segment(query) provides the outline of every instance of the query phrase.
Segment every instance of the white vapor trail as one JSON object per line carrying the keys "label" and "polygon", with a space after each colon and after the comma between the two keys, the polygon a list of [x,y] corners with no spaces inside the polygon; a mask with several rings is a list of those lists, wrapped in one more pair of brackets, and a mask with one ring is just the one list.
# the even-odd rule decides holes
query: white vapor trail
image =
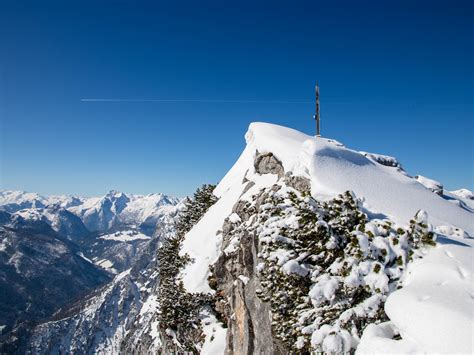
{"label": "white vapor trail", "polygon": [[79,100],[82,102],[175,102],[214,103],[280,103],[284,104],[289,103],[311,103],[311,101],[295,100],[227,100],[205,99],[125,99],[103,98],[83,98]]}

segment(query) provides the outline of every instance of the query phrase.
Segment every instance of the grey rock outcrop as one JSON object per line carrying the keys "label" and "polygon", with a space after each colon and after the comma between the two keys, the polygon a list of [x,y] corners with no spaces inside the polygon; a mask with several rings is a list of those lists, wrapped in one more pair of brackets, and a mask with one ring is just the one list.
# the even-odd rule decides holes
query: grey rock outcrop
{"label": "grey rock outcrop", "polygon": [[[257,291],[261,286],[256,274],[258,247],[258,243],[254,234],[246,231],[242,231],[237,251],[227,254],[223,252],[214,266],[214,274],[218,285],[217,292],[223,300],[227,300],[222,308],[228,325],[226,354],[285,354],[284,348],[281,343],[272,336],[271,315],[269,306],[257,297]],[[233,209],[244,221],[250,217],[247,212],[244,204],[240,202]],[[227,222],[223,228],[224,240],[233,230],[233,225]]]}
{"label": "grey rock outcrop", "polygon": [[282,163],[271,153],[265,153],[261,154],[257,152],[254,162],[254,167],[256,172],[260,174],[276,174],[280,178],[284,176],[284,169]]}

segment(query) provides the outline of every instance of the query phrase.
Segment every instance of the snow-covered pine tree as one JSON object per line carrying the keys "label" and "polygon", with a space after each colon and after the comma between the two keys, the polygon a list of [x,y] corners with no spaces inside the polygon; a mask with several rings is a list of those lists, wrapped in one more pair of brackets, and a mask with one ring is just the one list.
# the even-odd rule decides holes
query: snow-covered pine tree
{"label": "snow-covered pine tree", "polygon": [[160,327],[164,335],[169,337],[176,346],[176,351],[188,351],[193,352],[197,351],[194,340],[199,338],[199,322],[198,315],[202,307],[210,302],[208,295],[187,293],[178,277],[180,271],[190,259],[187,255],[179,255],[180,247],[186,233],[197,223],[211,206],[217,201],[217,197],[213,195],[214,185],[206,184],[196,190],[192,199],[186,198],[184,207],[177,217],[175,224],[176,235],[163,241],[158,253],[160,281],[158,298],[160,305],[159,317]]}

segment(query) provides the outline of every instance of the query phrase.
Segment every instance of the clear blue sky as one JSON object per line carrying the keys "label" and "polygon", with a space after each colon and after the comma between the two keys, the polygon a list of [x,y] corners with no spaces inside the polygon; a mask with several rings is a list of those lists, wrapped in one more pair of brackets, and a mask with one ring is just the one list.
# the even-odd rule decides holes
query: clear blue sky
{"label": "clear blue sky", "polygon": [[[0,8],[0,40],[1,188],[51,193],[94,195],[113,189],[134,193],[164,192],[180,196],[190,193],[201,183],[218,181],[232,165],[244,147],[244,135],[250,121],[267,121],[313,133],[313,92],[316,79],[321,85],[323,135],[336,138],[350,148],[397,156],[410,174],[421,174],[441,181],[450,189],[465,187],[474,189],[473,166],[473,62],[473,1],[467,1],[237,1],[36,1],[2,1]],[[81,102],[82,98],[245,100],[291,100],[304,102],[291,103]]]}

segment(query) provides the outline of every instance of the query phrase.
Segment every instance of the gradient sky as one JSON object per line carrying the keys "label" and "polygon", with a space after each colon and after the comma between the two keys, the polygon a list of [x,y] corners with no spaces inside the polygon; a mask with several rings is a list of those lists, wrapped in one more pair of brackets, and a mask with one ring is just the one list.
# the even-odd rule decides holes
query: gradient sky
{"label": "gradient sky", "polygon": [[[442,181],[449,190],[464,187],[474,189],[473,165],[474,63],[474,6],[472,1],[233,1],[198,2],[174,1],[14,1],[0,2],[0,48],[1,188],[26,190],[49,194],[99,195],[113,189],[134,193],[163,192],[183,197],[204,182],[218,182],[238,157],[245,145],[244,135],[250,121],[264,121],[285,125],[312,134],[314,129],[312,100],[315,80],[321,85],[322,135],[337,139],[351,148],[396,156],[411,175],[420,174]],[[82,98],[295,101],[290,103],[246,102],[82,102]]]}

